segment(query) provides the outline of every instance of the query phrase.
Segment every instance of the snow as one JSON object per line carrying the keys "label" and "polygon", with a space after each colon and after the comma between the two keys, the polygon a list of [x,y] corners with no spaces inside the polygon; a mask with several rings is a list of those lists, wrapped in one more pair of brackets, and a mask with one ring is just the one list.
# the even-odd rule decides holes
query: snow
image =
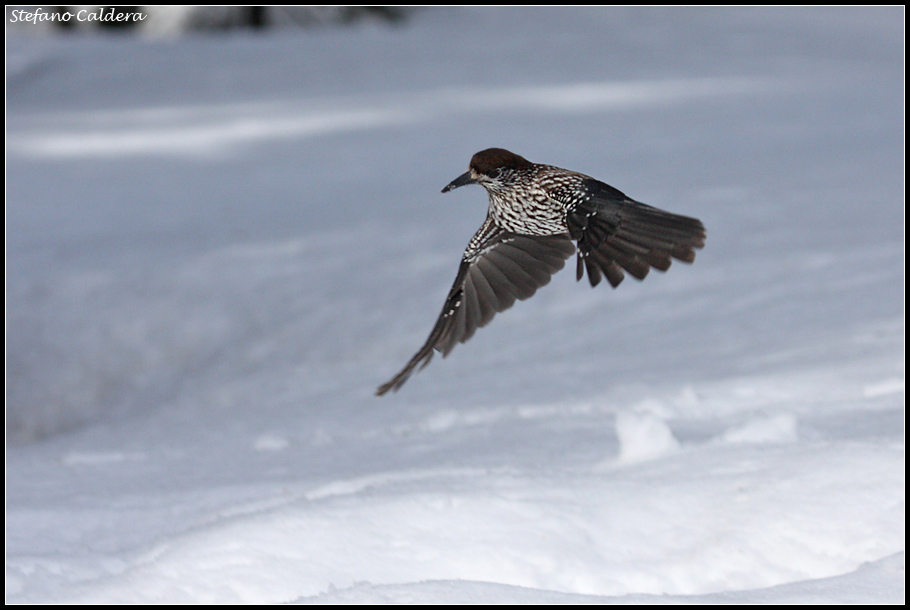
{"label": "snow", "polygon": [[[426,8],[402,26],[190,36],[168,40],[96,35],[48,37],[17,28],[7,39],[7,410],[6,597],[7,603],[903,603],[904,591],[903,8],[574,8]],[[485,193],[474,187],[440,195],[476,151],[491,146],[594,175],[642,201],[704,220],[709,238],[695,261],[613,289],[577,284],[570,270],[416,375],[395,395],[372,396],[420,347],[437,316],[465,245],[486,214]]]}

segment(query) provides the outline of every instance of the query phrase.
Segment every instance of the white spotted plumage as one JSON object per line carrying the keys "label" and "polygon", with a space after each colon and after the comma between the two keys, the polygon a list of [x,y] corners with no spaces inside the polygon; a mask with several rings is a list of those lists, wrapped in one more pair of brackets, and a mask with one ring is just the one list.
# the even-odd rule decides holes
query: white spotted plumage
{"label": "white spotted plumage", "polygon": [[[553,195],[576,192],[581,188],[583,175],[547,165],[535,165],[530,169],[505,171],[493,179],[478,181],[489,192],[489,212],[497,225],[507,231],[519,234],[541,236],[567,233],[567,214],[572,203],[569,198],[558,198]],[[524,188],[514,188],[519,184]]]}

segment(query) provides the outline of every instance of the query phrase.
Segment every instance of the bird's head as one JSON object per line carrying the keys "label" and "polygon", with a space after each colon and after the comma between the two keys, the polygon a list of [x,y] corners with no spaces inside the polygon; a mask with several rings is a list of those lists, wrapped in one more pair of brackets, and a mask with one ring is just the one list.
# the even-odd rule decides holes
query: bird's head
{"label": "bird's head", "polygon": [[444,193],[464,185],[473,184],[479,184],[489,190],[497,187],[508,181],[509,177],[516,171],[532,167],[532,163],[522,157],[507,150],[498,148],[491,148],[478,152],[473,156],[469,165],[469,170],[448,184],[442,191]]}

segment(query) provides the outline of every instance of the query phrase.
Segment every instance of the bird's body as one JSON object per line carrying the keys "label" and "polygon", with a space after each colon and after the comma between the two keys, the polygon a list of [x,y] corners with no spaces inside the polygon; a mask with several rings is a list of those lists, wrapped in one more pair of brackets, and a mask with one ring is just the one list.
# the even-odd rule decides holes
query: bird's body
{"label": "bird's body", "polygon": [[673,258],[692,263],[695,249],[704,247],[705,229],[699,220],[666,212],[632,200],[616,189],[584,174],[552,166],[532,163],[508,150],[492,148],[475,154],[467,171],[443,189],[443,193],[466,184],[481,184],[489,193],[489,210],[485,222],[470,240],[440,317],[423,347],[394,378],[377,389],[377,396],[399,388],[416,368],[426,366],[436,350],[446,356],[457,343],[467,341],[479,327],[486,325],[496,313],[509,308],[516,301],[531,297],[577,251],[577,280],[587,274],[592,287],[598,285],[603,274],[614,288],[624,279],[624,271],[642,280],[652,267],[665,271]]}

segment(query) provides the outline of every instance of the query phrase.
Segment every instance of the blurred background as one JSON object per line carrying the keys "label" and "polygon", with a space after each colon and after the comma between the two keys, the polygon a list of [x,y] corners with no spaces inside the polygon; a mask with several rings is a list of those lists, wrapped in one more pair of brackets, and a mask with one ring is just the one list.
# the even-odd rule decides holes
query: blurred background
{"label": "blurred background", "polygon": [[[901,603],[904,596],[904,103],[904,7],[6,7],[6,595],[11,603],[282,602],[305,598],[353,603],[475,602]],[[613,289],[576,283],[571,267],[387,397],[373,395],[421,346],[437,318],[465,247],[488,211],[480,187],[440,193],[477,151],[493,146],[601,179],[640,201],[704,221],[708,242],[695,261]]]}
{"label": "blurred background", "polygon": [[[586,396],[617,382],[652,383],[675,370],[680,378],[761,372],[770,363],[804,364],[839,350],[831,343],[851,333],[901,333],[903,247],[902,24],[900,8],[728,9],[710,8],[73,7],[7,7],[7,432],[16,443],[109,417],[130,416],[169,404],[213,404],[245,393],[227,388],[240,380],[294,395],[316,391],[362,399],[425,340],[462,250],[486,212],[482,191],[440,197],[438,189],[463,171],[474,151],[503,146],[529,158],[589,173],[646,202],[704,220],[709,243],[696,264],[637,285],[631,281],[615,292],[584,290],[567,277],[477,335],[478,347],[429,368],[441,388],[502,363],[531,348],[532,362],[573,362],[538,388],[525,374],[494,376],[485,384],[518,400]],[[572,358],[589,339],[628,355],[616,361]],[[440,389],[420,374],[406,388],[410,400],[433,400]],[[525,332],[525,313],[560,338]],[[578,318],[603,316],[593,330]],[[649,329],[623,339],[625,327]]]}

